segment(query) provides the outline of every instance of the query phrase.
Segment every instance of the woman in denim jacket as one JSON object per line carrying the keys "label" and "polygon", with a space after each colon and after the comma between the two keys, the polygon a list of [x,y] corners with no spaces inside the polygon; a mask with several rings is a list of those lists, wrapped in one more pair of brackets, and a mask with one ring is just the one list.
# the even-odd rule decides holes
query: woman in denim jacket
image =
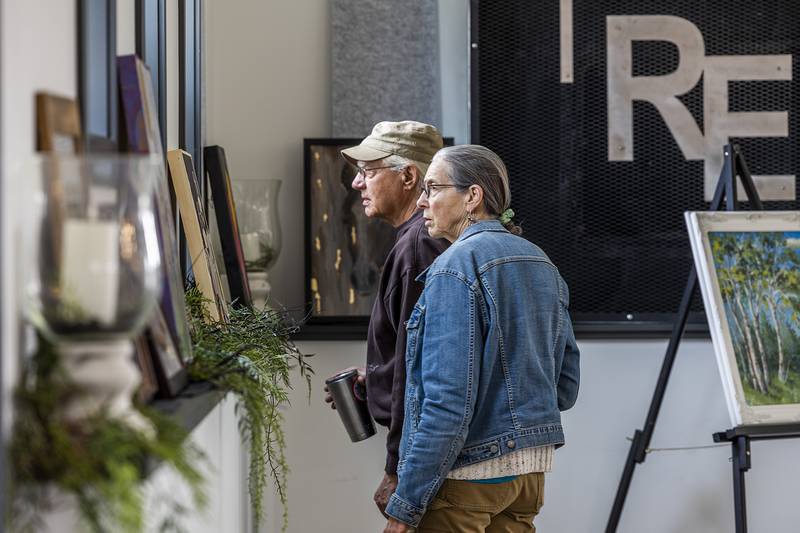
{"label": "woman in denim jacket", "polygon": [[568,311],[568,289],[557,269],[541,249],[519,236],[521,230],[511,221],[510,192],[506,167],[496,154],[483,146],[465,145],[441,149],[434,158],[424,180],[424,189],[418,201],[431,236],[444,238],[453,243],[419,278],[426,286],[407,323],[405,418],[398,467],[399,483],[385,511],[391,517],[384,532],[418,531],[499,532],[534,532],[533,520],[543,503],[544,473],[551,470],[554,449],[564,444],[560,412],[575,405],[579,381],[579,356]]}

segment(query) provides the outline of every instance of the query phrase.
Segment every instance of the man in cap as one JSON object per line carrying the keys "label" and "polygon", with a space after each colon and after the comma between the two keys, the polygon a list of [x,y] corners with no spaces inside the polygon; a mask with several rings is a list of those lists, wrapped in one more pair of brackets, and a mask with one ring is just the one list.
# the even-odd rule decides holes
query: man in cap
{"label": "man in cap", "polygon": [[[416,279],[448,245],[447,241],[429,237],[421,212],[416,206],[425,173],[434,155],[443,145],[442,137],[434,126],[414,121],[397,122],[381,122],[375,125],[370,135],[357,146],[342,150],[342,156],[359,170],[350,186],[360,192],[365,215],[389,222],[397,231],[396,241],[384,264],[376,298],[371,314],[367,343],[367,365],[359,370],[359,382],[366,383],[366,400],[371,414],[377,423],[388,427],[385,474],[374,496],[374,501],[382,513],[397,485],[397,468],[400,438],[402,433],[406,371],[405,366],[406,333],[405,324],[424,287]],[[329,394],[325,399],[335,407]]]}

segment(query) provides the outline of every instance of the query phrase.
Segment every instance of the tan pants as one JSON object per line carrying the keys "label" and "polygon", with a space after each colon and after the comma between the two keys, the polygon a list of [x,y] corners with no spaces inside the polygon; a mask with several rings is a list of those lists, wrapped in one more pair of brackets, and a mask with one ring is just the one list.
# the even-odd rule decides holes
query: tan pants
{"label": "tan pants", "polygon": [[531,473],[507,482],[496,484],[484,484],[458,480],[447,479],[429,505],[416,531],[418,533],[528,533],[535,532],[533,520],[543,506],[544,486],[544,473]]}

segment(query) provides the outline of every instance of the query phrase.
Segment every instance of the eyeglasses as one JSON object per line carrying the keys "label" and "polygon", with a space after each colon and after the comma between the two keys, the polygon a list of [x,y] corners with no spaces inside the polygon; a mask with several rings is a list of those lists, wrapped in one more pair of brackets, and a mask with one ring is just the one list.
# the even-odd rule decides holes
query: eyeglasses
{"label": "eyeglasses", "polygon": [[[356,178],[360,175],[365,179],[370,178],[374,176],[377,170],[389,168],[393,168],[397,165],[389,165],[387,166],[373,167],[369,168],[356,166]],[[372,172],[368,175],[367,172]]]}
{"label": "eyeglasses", "polygon": [[459,186],[452,184],[445,184],[427,183],[423,185],[422,191],[428,199],[431,197],[431,191],[434,190],[444,188],[454,188]]}

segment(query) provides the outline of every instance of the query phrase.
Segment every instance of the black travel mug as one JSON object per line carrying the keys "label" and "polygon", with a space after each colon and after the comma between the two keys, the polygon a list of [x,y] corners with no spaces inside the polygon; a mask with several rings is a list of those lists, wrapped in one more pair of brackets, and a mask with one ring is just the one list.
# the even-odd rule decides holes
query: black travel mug
{"label": "black travel mug", "polygon": [[351,369],[327,379],[325,383],[333,399],[339,415],[352,442],[358,442],[366,439],[375,434],[375,428],[365,401],[358,399],[355,392],[358,374],[358,369]]}

